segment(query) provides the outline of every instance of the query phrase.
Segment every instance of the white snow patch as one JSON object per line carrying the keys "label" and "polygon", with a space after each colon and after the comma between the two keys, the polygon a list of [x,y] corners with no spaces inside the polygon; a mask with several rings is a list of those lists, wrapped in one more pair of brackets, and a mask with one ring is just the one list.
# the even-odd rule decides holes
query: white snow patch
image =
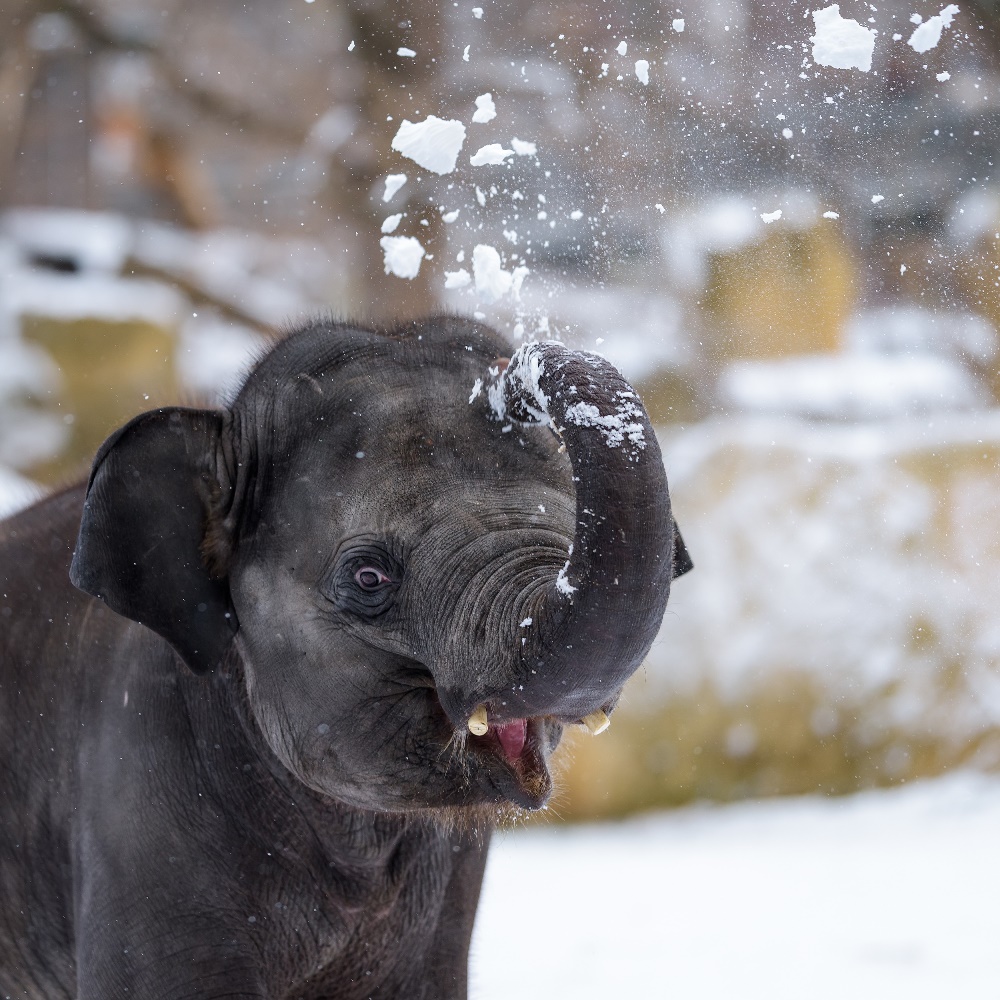
{"label": "white snow patch", "polygon": [[582,401],[571,405],[566,409],[565,418],[567,422],[578,426],[593,427],[600,430],[608,447],[615,448],[620,447],[627,440],[638,449],[644,449],[646,444],[642,419],[642,410],[635,400],[634,394],[630,392],[620,392],[617,412],[603,416],[595,405]]}
{"label": "white snow patch", "polygon": [[460,209],[455,209],[442,215],[442,220],[447,224],[455,222],[459,216],[460,212]]}
{"label": "white snow patch", "polygon": [[685,20],[682,18],[675,18],[672,22],[672,27],[674,31],[678,33],[682,33],[685,29]]}
{"label": "white snow patch", "polygon": [[527,627],[533,625],[533,619],[530,617],[525,617],[520,623],[520,627]]}
{"label": "white snow patch", "polygon": [[483,382],[482,378],[477,378],[474,383],[472,389],[469,399],[470,404],[482,394]]}
{"label": "white snow patch", "polygon": [[423,122],[413,123],[405,118],[392,142],[392,148],[426,169],[438,174],[446,174],[454,170],[459,153],[465,140],[466,132],[464,124],[456,120],[444,120],[431,114]]}
{"label": "white snow patch", "polygon": [[406,47],[401,47],[397,49],[397,56],[407,58],[416,58],[416,51]]}
{"label": "white snow patch", "polygon": [[403,215],[402,213],[398,213],[389,216],[381,223],[381,232],[384,234],[388,234],[394,232],[402,219]]}
{"label": "white snow patch", "polygon": [[457,271],[445,272],[445,289],[459,289],[468,286],[472,280],[468,270],[460,267]]}
{"label": "white snow patch", "polygon": [[772,223],[778,220],[782,217],[782,210],[778,209],[770,213],[761,213],[760,216],[761,220],[766,224]]}
{"label": "white snow patch", "polygon": [[839,219],[839,213],[832,211],[827,211],[823,213],[823,218],[835,220]]}
{"label": "white snow patch", "polygon": [[583,212],[580,210],[573,210],[570,214],[570,220],[577,221],[583,217]]}
{"label": "white snow patch", "polygon": [[389,202],[394,196],[407,182],[407,176],[404,172],[399,174],[390,174],[385,179],[385,188],[382,198],[383,202]]}
{"label": "white snow patch", "polygon": [[943,72],[936,74],[936,79],[940,82],[945,82],[951,78],[951,74],[947,71],[943,71]]}
{"label": "white snow patch", "polygon": [[469,62],[469,57],[471,45],[466,45],[464,48],[462,58],[464,62]]}
{"label": "white snow patch", "polygon": [[[622,997],[764,1000],[809,996],[810,1000],[875,1000],[896,995],[912,1000],[995,996],[997,979],[995,901],[1000,893],[996,846],[1000,839],[1000,780],[992,776],[956,772],[940,779],[842,797],[807,796],[723,805],[702,804],[620,822],[523,828],[497,837],[490,852],[471,952],[470,996],[485,1000]],[[544,885],[558,898],[572,898],[581,885],[602,886],[599,907],[567,906],[546,930],[545,956],[512,962],[510,955],[523,954],[523,902]]]}
{"label": "white snow patch", "polygon": [[482,19],[484,12],[483,7],[474,7],[472,10],[473,16],[477,19]]}
{"label": "white snow patch", "polygon": [[642,59],[635,61],[635,72],[636,76],[641,83],[648,86],[649,80],[649,61]]}
{"label": "white snow patch", "polygon": [[847,69],[855,68],[867,72],[871,69],[876,31],[863,26],[854,20],[841,18],[839,4],[834,4],[826,8],[812,13],[816,32],[810,39],[813,44],[813,59],[817,64],[834,68]]}
{"label": "white snow patch", "polygon": [[955,15],[959,13],[959,7],[954,4],[949,4],[936,15],[932,16],[925,22],[919,23],[907,43],[917,52],[922,53],[928,51],[939,43],[944,28],[950,26]]}
{"label": "white snow patch", "polygon": [[520,140],[516,137],[511,140],[511,144],[514,151],[518,156],[534,156],[537,152],[537,145],[533,142]]}
{"label": "white snow patch", "polygon": [[416,238],[407,236],[385,236],[379,241],[384,253],[384,269],[386,274],[392,274],[408,280],[415,278],[419,272],[421,262],[425,254],[424,248]]}
{"label": "white snow patch", "polygon": [[785,139],[792,139],[794,132],[789,128],[786,127],[782,129],[782,134]]}
{"label": "white snow patch", "polygon": [[568,579],[567,572],[571,563],[568,559],[557,575],[555,583],[556,589],[565,596],[569,597],[578,589],[570,584]]}
{"label": "white snow patch", "polygon": [[627,42],[623,40],[619,42],[616,50],[620,56],[626,56],[628,47]]}
{"label": "white snow patch", "polygon": [[877,204],[884,200],[884,195],[876,194],[871,197],[872,204]]}
{"label": "white snow patch", "polygon": [[484,124],[487,123],[496,117],[496,111],[494,101],[491,93],[488,92],[475,98],[476,110],[472,118],[472,122]]}
{"label": "white snow patch", "polygon": [[508,156],[514,155],[514,151],[510,149],[506,149],[499,143],[492,143],[481,147],[475,154],[470,157],[470,162],[472,166],[493,165],[497,165],[504,164]]}

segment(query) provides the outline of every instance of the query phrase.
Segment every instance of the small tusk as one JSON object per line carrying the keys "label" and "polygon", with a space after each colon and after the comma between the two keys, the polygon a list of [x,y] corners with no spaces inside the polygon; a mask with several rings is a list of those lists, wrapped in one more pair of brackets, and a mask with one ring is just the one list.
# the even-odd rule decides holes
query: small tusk
{"label": "small tusk", "polygon": [[488,719],[486,705],[481,705],[471,715],[467,723],[469,731],[476,736],[484,736],[488,731]]}
{"label": "small tusk", "polygon": [[592,735],[596,736],[608,729],[610,725],[610,720],[606,713],[599,709],[594,712],[586,716],[581,720],[583,725],[589,730]]}

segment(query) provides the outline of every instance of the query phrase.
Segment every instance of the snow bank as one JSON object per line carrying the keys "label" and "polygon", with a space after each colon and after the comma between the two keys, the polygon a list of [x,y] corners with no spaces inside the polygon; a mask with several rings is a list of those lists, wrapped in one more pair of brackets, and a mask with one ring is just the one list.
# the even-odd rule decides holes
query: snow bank
{"label": "snow bank", "polygon": [[454,170],[466,135],[465,126],[458,120],[444,120],[431,114],[422,122],[414,123],[404,119],[391,144],[392,148],[424,168],[438,174],[448,174]]}
{"label": "snow bank", "polygon": [[931,355],[888,356],[873,354],[856,355],[821,355],[796,357],[772,361],[747,361],[730,365],[722,374],[719,384],[720,395],[727,405],[753,413],[773,413],[832,419],[873,419],[940,410],[967,409],[988,405],[989,394],[957,361]]}
{"label": "snow bank", "polygon": [[[677,997],[686,1000],[844,1000],[878,1000],[898,996],[913,1000],[992,996],[996,989],[995,901],[1000,891],[996,846],[1000,839],[1000,780],[959,774],[897,790],[830,799],[816,797],[719,807],[700,806],[616,824],[524,830],[494,838],[472,945],[470,1000],[550,1000],[555,997],[603,1000],[610,997]],[[544,947],[524,948],[524,900],[536,897],[541,888],[555,902],[555,917],[546,924]],[[587,906],[577,902],[588,886]]]}
{"label": "snow bank", "polygon": [[809,37],[813,45],[812,55],[816,64],[841,69],[858,69],[867,73],[871,67],[876,34],[875,30],[866,28],[853,19],[845,19],[840,14],[839,4],[834,4],[826,8],[812,12],[816,34]]}

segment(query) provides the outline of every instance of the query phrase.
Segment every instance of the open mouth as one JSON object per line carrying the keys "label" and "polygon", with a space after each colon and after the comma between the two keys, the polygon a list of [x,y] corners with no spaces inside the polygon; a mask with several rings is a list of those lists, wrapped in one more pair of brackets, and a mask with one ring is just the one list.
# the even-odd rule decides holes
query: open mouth
{"label": "open mouth", "polygon": [[490,782],[498,793],[523,808],[535,810],[543,806],[551,793],[552,781],[545,754],[546,735],[545,730],[546,720],[539,717],[489,724],[482,735],[470,734],[467,746],[483,765]]}

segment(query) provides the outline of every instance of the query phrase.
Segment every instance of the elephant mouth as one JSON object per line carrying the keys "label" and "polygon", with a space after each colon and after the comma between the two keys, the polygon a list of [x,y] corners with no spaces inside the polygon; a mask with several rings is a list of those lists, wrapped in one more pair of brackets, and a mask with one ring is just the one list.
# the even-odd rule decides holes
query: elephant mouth
{"label": "elephant mouth", "polygon": [[537,810],[545,804],[552,792],[552,780],[547,761],[545,730],[549,720],[542,717],[515,719],[504,723],[492,724],[483,736],[469,735],[467,747],[482,767],[487,782],[498,795],[525,809]]}

